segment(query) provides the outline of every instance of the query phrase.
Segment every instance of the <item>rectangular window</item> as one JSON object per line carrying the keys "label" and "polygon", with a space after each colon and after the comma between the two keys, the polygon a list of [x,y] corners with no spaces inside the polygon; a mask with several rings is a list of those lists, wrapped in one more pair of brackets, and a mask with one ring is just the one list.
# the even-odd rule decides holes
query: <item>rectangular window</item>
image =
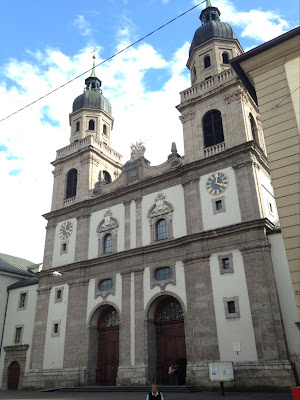
{"label": "rectangular window", "polygon": [[233,314],[236,313],[235,302],[233,301],[229,301],[227,302],[228,312],[229,314]]}
{"label": "rectangular window", "polygon": [[55,288],[55,294],[54,301],[55,303],[60,302],[64,301],[63,300],[63,293],[64,287],[57,287],[59,288]]}
{"label": "rectangular window", "polygon": [[222,200],[217,200],[216,203],[216,210],[218,211],[222,210]]}
{"label": "rectangular window", "polygon": [[15,337],[15,344],[20,344],[22,340],[22,327],[18,327],[16,328]]}
{"label": "rectangular window", "polygon": [[57,290],[56,295],[56,299],[59,300],[61,299],[62,291],[61,290]]}
{"label": "rectangular window", "polygon": [[56,334],[58,333],[58,329],[59,327],[58,323],[55,323],[53,329],[53,333]]}
{"label": "rectangular window", "polygon": [[230,269],[230,262],[229,258],[223,258],[222,261],[222,266],[224,270],[226,270]]}
{"label": "rectangular window", "polygon": [[21,293],[20,295],[19,308],[24,308],[26,305],[27,293]]}

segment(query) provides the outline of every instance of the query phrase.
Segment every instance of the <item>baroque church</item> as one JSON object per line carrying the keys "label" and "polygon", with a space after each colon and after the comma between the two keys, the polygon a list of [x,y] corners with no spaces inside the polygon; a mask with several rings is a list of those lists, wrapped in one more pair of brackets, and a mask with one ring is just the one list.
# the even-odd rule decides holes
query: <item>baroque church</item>
{"label": "baroque church", "polygon": [[200,17],[201,25],[194,34],[188,57],[187,66],[190,72],[191,86],[180,93],[180,103],[177,107],[182,125],[184,142],[184,156],[179,155],[174,142],[164,164],[152,167],[144,155],[146,150],[141,142],[131,146],[131,159],[122,166],[120,154],[110,147],[114,121],[109,100],[103,96],[100,81],[93,67],[92,75],[85,80],[84,92],[75,99],[70,117],[70,143],[57,151],[53,170],[54,179],[51,211],[44,215],[48,222],[42,271],[27,283],[16,284],[11,288],[8,313],[14,316],[6,322],[0,365],[1,388],[6,390],[18,375],[17,388],[41,388],[76,385],[124,385],[169,384],[168,368],[174,361],[178,366],[179,383],[205,387],[214,386],[209,380],[208,363],[215,361],[233,361],[234,380],[230,385],[240,388],[279,386],[286,387],[295,386],[294,349],[294,326],[288,315],[281,314],[282,291],[287,296],[293,296],[270,177],[258,106],[231,67],[230,60],[244,52],[229,24],[220,21],[220,11],[208,2]]}

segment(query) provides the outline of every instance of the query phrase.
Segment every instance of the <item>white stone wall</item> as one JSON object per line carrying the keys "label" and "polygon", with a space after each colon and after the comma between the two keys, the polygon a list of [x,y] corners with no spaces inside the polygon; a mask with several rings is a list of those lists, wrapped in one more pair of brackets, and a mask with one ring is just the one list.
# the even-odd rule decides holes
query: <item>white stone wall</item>
{"label": "white stone wall", "polygon": [[62,221],[57,224],[56,228],[54,246],[52,264],[53,268],[68,264],[69,264],[75,261],[75,254],[76,236],[77,220],[76,218],[72,218],[67,221],[71,221],[73,225],[73,230],[71,236],[67,239],[68,245],[68,252],[61,254],[61,248],[62,242],[67,242],[60,239],[59,235],[59,231],[62,225],[66,221]]}
{"label": "white stone wall", "polygon": [[[205,185],[207,180],[211,173],[206,175],[202,176],[200,180],[200,191],[202,211],[203,223],[203,227],[204,231],[207,230],[215,229],[234,224],[241,222],[241,217],[238,197],[235,174],[233,168],[225,168],[220,171],[225,173],[229,179],[229,184],[226,190],[222,194],[215,196],[209,194],[206,190]],[[225,203],[225,212],[222,212],[215,214],[214,213],[213,201],[220,199],[220,198],[224,197]]]}
{"label": "white stone wall", "polygon": [[270,179],[261,169],[259,172],[259,179],[261,184],[261,188],[262,198],[264,210],[264,217],[268,218],[273,223],[277,221],[278,220],[278,216],[276,204],[274,196],[274,193],[272,185],[270,181]]}
{"label": "white stone wall", "polygon": [[[104,219],[104,215],[107,209],[105,209],[95,212],[91,215],[90,224],[89,246],[88,257],[90,259],[98,257],[98,235],[97,228],[100,222]],[[124,232],[125,208],[123,204],[120,204],[116,206],[110,207],[110,211],[112,212],[112,217],[116,219],[119,225],[117,229],[117,252],[124,251],[124,242],[125,234]]]}
{"label": "white stone wall", "polygon": [[[165,201],[169,202],[173,207],[173,218],[172,216],[173,233],[174,239],[187,235],[186,228],[186,223],[185,208],[183,187],[181,185],[177,185],[163,190],[162,192],[165,197]],[[154,192],[154,193],[144,196],[142,200],[142,242],[143,246],[149,245],[151,241],[151,232],[149,220],[147,216],[150,209],[155,203],[155,199],[158,193],[159,192]]]}
{"label": "white stone wall", "polygon": [[[50,293],[48,311],[48,316],[47,323],[45,344],[44,351],[44,355],[43,368],[46,369],[63,368],[64,349],[66,329],[67,312],[68,304],[68,298],[69,286],[67,284],[63,285],[53,286]],[[55,293],[57,288],[63,289],[62,294],[62,302],[55,302]],[[56,336],[53,335],[53,322],[59,323],[59,334]]]}
{"label": "white stone wall", "polygon": [[[240,251],[236,249],[223,253],[216,253],[211,255],[210,260],[210,265],[215,312],[220,356],[220,361],[257,361],[257,356],[255,339],[252,320],[246,280],[242,256]],[[223,297],[234,297],[238,296],[240,314],[240,318],[232,318],[226,319]],[[220,272],[218,256],[228,254],[232,254],[234,272],[221,274]],[[240,343],[240,353],[234,351],[233,345],[234,341]]]}
{"label": "white stone wall", "polygon": [[[3,347],[14,345],[15,335],[15,326],[23,326],[22,345],[29,345],[27,353],[25,372],[29,369],[30,356],[32,345],[32,341],[37,295],[37,291],[38,284],[24,287],[10,290],[5,326],[0,360],[0,388],[2,383],[3,367],[5,355]],[[26,292],[27,292],[27,300],[26,305],[23,309],[18,309],[19,304],[20,294]]]}
{"label": "white stone wall", "polygon": [[[120,273],[117,273],[115,283],[114,294],[109,294],[105,300],[103,298],[101,295],[95,296],[95,286],[97,282],[95,278],[91,279],[90,278],[88,291],[87,314],[87,318],[86,322],[88,327],[92,317],[96,309],[102,305],[109,303],[113,305],[118,311],[122,311],[122,278]],[[111,276],[107,276],[107,278],[112,278]],[[100,279],[106,279],[105,277]]]}
{"label": "white stone wall", "polygon": [[[184,267],[182,261],[177,261],[175,265],[176,283],[174,284],[170,283],[165,286],[165,291],[171,294],[173,293],[179,297],[183,303],[186,309],[187,309],[186,287],[185,282]],[[150,268],[145,266],[143,278],[144,294],[143,292],[144,298],[144,309],[148,308],[150,300],[157,294],[161,292],[161,288],[156,285],[151,289],[151,285]]]}

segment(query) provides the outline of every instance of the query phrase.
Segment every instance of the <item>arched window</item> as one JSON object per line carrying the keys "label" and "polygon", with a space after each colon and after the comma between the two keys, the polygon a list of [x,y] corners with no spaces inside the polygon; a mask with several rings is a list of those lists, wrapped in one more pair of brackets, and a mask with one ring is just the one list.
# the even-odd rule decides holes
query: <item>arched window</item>
{"label": "arched window", "polygon": [[93,130],[91,131],[95,130],[95,121],[93,120],[89,120],[89,130]]}
{"label": "arched window", "polygon": [[252,136],[253,140],[256,140],[257,142],[257,129],[254,118],[252,115],[252,114],[249,115],[250,119],[250,123]]}
{"label": "arched window", "polygon": [[80,123],[78,120],[76,123],[76,131],[77,133],[80,129]]}
{"label": "arched window", "polygon": [[229,64],[229,58],[228,53],[224,52],[222,55],[222,58],[223,64]]}
{"label": "arched window", "polygon": [[220,111],[216,110],[214,110],[209,112],[204,116],[203,121],[203,125],[204,141],[205,147],[209,147],[219,143],[222,143],[224,140],[223,128],[222,123],[222,119]]}
{"label": "arched window", "polygon": [[112,182],[111,176],[110,175],[107,171],[103,171],[103,173],[104,181],[109,184],[110,183]]}
{"label": "arched window", "polygon": [[167,222],[165,219],[161,219],[157,221],[156,226],[156,239],[158,240],[167,239],[168,237],[168,229]]}
{"label": "arched window", "polygon": [[112,289],[113,287],[113,280],[111,279],[105,279],[101,281],[100,280],[99,286],[99,290],[102,291],[107,291]]}
{"label": "arched window", "polygon": [[103,239],[103,252],[104,254],[113,252],[112,251],[113,245],[113,239],[111,234],[109,233],[105,235]]}
{"label": "arched window", "polygon": [[117,311],[112,307],[110,307],[106,312],[99,325],[100,325],[100,328],[110,328],[115,327],[119,325],[119,319]]}
{"label": "arched window", "polygon": [[172,298],[171,298],[167,301],[162,303],[161,307],[159,308],[158,309],[155,316],[155,320],[158,322],[167,322],[179,320],[183,320],[184,319],[183,310],[180,304],[176,299]]}
{"label": "arched window", "polygon": [[157,281],[168,280],[172,278],[172,268],[168,267],[163,267],[155,270],[155,278]]}
{"label": "arched window", "polygon": [[77,185],[77,171],[76,169],[72,169],[68,172],[67,176],[66,187],[66,199],[77,196],[76,195]]}
{"label": "arched window", "polygon": [[211,66],[211,62],[210,57],[208,54],[206,57],[205,55],[204,62],[204,68],[207,68]]}
{"label": "arched window", "polygon": [[104,123],[103,128],[103,134],[106,135],[107,135],[107,127]]}

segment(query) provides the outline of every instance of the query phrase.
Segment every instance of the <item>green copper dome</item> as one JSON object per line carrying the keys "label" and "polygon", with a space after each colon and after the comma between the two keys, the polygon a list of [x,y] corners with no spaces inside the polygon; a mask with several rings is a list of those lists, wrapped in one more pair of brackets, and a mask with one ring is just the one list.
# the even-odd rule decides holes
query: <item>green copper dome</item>
{"label": "green copper dome", "polygon": [[101,86],[102,84],[101,80],[96,76],[95,71],[95,61],[94,63],[91,76],[85,80],[85,86],[84,93],[80,95],[75,99],[73,103],[73,107],[72,111],[74,112],[82,108],[98,109],[102,110],[111,115],[111,104],[102,94]]}
{"label": "green copper dome", "polygon": [[218,38],[233,39],[237,39],[231,27],[228,23],[222,22],[220,20],[220,12],[218,8],[212,7],[210,1],[208,0],[206,4],[207,7],[201,12],[199,19],[201,20],[202,24],[196,31],[190,47],[189,54],[190,55],[193,49],[198,46],[205,42],[214,37]]}

